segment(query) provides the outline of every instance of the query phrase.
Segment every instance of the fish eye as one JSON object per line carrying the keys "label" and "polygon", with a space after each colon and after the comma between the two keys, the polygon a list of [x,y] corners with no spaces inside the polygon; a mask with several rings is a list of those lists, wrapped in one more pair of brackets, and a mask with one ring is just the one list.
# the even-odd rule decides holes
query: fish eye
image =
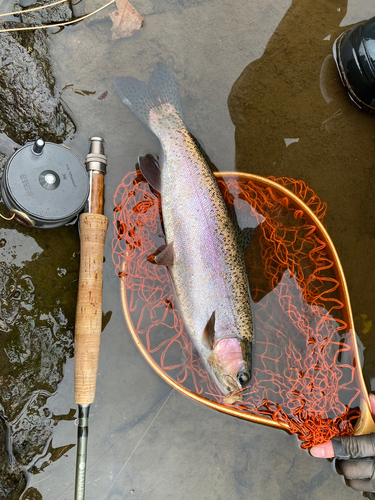
{"label": "fish eye", "polygon": [[237,379],[239,383],[240,383],[242,387],[246,385],[250,380],[250,375],[248,371],[246,370],[242,370],[237,373]]}

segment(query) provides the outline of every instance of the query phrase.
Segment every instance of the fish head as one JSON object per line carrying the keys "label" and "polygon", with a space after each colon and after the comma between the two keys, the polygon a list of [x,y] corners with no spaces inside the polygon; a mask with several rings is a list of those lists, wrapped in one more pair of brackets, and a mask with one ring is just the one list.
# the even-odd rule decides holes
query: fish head
{"label": "fish head", "polygon": [[251,377],[250,370],[250,357],[248,353],[247,342],[237,338],[223,338],[214,342],[212,349],[212,353],[209,359],[210,366],[224,393],[229,394],[245,387],[249,382]]}

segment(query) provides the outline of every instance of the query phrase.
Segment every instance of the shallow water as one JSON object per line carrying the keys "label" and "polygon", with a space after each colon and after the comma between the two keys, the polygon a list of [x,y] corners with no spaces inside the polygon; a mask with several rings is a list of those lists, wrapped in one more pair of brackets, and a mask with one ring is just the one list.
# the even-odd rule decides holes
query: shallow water
{"label": "shallow water", "polygon": [[[374,327],[364,334],[368,320],[375,320],[373,272],[375,260],[375,233],[373,171],[375,119],[361,111],[346,97],[330,55],[333,41],[346,26],[375,15],[374,7],[362,0],[336,0],[263,2],[194,0],[141,0],[132,3],[145,19],[143,28],[132,37],[111,42],[110,8],[80,24],[51,35],[51,55],[58,91],[77,125],[77,134],[67,144],[82,159],[87,153],[89,136],[104,136],[108,163],[106,181],[106,213],[110,219],[105,255],[103,312],[107,321],[103,332],[96,399],[91,408],[86,497],[92,499],[148,498],[153,499],[220,498],[293,499],[354,499],[361,495],[348,488],[329,462],[312,459],[287,433],[223,415],[198,404],[171,390],[148,366],[133,343],[124,322],[119,294],[119,284],[111,258],[113,196],[125,173],[134,170],[138,155],[158,152],[157,140],[118,99],[112,87],[113,77],[130,75],[147,81],[158,60],[167,65],[176,77],[180,90],[186,125],[202,144],[218,170],[240,170],[262,175],[285,176],[304,180],[329,205],[325,223],[340,257],[347,278],[357,330],[366,349],[364,371],[369,385],[375,391],[374,362]],[[32,326],[33,336],[26,327],[14,338],[2,336],[14,365],[2,365],[10,387],[6,413],[12,436],[14,459],[22,456],[29,489],[24,498],[73,499],[76,431],[74,413],[72,338],[77,272],[78,234],[75,226],[50,231],[18,229],[11,223],[3,223],[0,238],[6,241],[0,250],[17,294],[12,300],[6,297],[8,320]],[[78,3],[75,14],[92,11],[100,1]],[[12,408],[11,397],[21,391],[20,408]],[[43,363],[33,360],[37,353],[44,353]],[[32,374],[33,366],[44,367],[36,376]],[[32,447],[35,442],[45,443],[42,448]]]}

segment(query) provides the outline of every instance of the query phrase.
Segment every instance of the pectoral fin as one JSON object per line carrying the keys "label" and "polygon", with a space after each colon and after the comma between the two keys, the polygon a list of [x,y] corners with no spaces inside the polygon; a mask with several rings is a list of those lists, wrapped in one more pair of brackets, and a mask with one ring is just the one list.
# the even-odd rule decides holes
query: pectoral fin
{"label": "pectoral fin", "polygon": [[166,267],[170,267],[173,265],[174,259],[173,242],[171,242],[158,254],[154,257],[154,261],[158,264],[168,266]]}
{"label": "pectoral fin", "polygon": [[203,332],[202,337],[203,342],[208,349],[212,349],[215,333],[214,326],[215,328],[215,311],[214,311],[211,316],[206,325]]}
{"label": "pectoral fin", "polygon": [[139,158],[138,159],[139,166],[142,174],[147,181],[156,191],[161,192],[161,173],[160,166],[158,161],[155,157],[150,154]]}

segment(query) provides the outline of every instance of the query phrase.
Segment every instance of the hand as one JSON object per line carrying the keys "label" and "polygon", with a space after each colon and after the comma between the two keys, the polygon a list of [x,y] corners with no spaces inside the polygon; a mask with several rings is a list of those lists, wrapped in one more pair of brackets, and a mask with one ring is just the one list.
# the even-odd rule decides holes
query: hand
{"label": "hand", "polygon": [[[336,464],[338,469],[341,471],[351,487],[358,491],[367,492],[368,498],[375,500],[375,434],[358,436],[349,436],[333,439],[327,443],[311,448],[310,452],[312,456],[320,458],[337,458]],[[370,393],[370,399],[372,414],[375,415],[375,396]]]}

